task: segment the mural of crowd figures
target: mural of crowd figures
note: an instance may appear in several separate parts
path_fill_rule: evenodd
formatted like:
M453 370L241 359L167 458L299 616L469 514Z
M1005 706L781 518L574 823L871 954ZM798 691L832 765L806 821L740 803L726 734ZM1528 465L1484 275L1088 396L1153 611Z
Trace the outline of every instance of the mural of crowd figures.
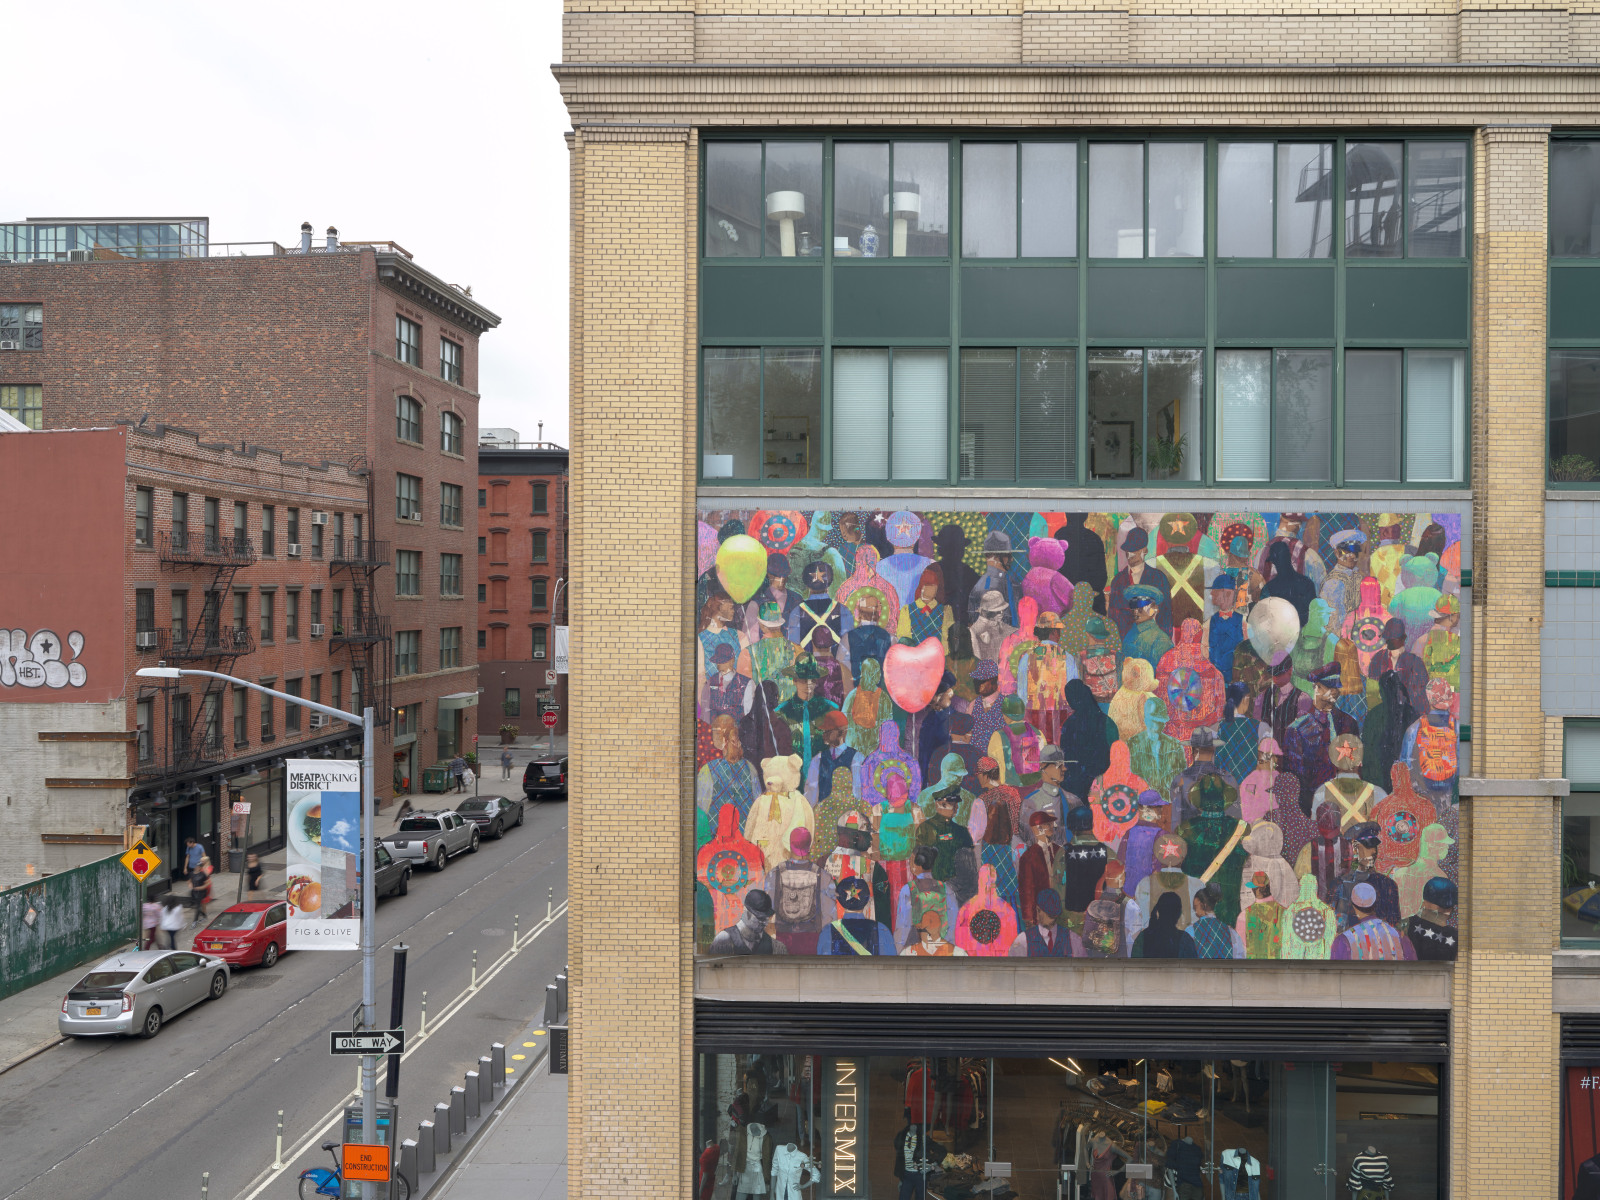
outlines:
M1212 512L1120 513L702 510L698 527L696 695L697 950L709 954L1436 960L1456 957L1461 516L1455 514Z

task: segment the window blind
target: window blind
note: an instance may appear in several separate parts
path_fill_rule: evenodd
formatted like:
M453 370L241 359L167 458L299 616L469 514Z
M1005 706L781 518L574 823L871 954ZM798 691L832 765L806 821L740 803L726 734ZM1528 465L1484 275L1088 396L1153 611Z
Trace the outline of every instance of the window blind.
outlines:
M1461 414L1464 367L1464 354L1452 351L1411 351L1407 363L1406 440L1406 479L1415 482L1452 482L1461 479L1464 453L1464 422Z
M1020 384L1020 476L1025 479L1074 479L1076 471L1075 441L1077 420L1075 351L1068 349L1022 350Z
M1401 434L1401 381L1402 355L1400 351L1349 351L1346 355L1346 382L1344 436L1344 472L1346 480L1398 482L1399 478Z
M895 479L947 479L948 377L948 353L943 349L932 350L897 350L893 356L893 403L892 472Z
M833 357L833 475L835 479L859 479L880 480L888 477L889 398L887 350L836 350Z
M1231 481L1266 481L1269 477L1270 422L1270 351L1262 350L1217 351L1216 366L1219 397L1217 409L1217 479Z
M1572 781L1575 789L1582 785L1595 786L1600 784L1600 725L1582 724L1567 722L1564 727L1565 764L1564 769L1566 777Z
M1014 479L1016 440L1016 351L1009 349L967 349L961 353L961 410L959 473L962 480L984 479L1009 480Z
M1274 356L1274 456L1275 478L1280 481L1326 482L1331 476L1332 393L1332 351L1307 351L1277 350Z

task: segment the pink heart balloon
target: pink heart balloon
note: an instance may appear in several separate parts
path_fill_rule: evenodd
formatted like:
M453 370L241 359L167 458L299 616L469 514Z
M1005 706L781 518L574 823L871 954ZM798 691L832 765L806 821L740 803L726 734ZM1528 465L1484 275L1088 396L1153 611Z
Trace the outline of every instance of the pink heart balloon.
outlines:
M937 637L929 637L915 647L899 644L890 646L883 660L885 686L896 703L907 712L920 712L930 703L937 691L939 682L945 670L945 658L943 646Z

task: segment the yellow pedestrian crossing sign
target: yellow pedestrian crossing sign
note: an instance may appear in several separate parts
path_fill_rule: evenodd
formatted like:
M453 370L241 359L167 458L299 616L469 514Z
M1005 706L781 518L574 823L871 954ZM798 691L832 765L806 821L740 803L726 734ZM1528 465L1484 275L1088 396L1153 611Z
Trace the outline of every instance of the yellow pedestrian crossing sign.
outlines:
M161 864L161 858L141 840L120 857L121 863L137 881L142 882L157 870Z

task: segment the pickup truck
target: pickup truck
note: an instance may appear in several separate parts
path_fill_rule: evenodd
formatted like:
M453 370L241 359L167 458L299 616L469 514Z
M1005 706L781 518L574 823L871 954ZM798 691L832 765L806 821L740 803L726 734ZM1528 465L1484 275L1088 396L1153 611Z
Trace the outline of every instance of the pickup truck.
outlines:
M417 810L405 817L395 832L382 837L380 841L397 860L413 863L427 862L437 870L443 870L449 858L464 852L476 853L479 846L479 836L476 825L453 810L426 811Z

